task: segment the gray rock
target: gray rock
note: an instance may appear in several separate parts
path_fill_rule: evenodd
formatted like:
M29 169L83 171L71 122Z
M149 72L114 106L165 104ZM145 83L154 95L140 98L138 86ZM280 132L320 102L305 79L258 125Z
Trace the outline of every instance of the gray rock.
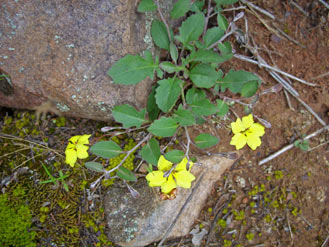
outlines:
M199 159L203 166L194 165L191 172L197 177L192 185L192 189L177 188L177 199L164 201L160 200L158 191L147 186L146 179L140 179L137 184L132 184L137 191L142 195L137 199L132 198L127 188L111 188L107 194L104 201L104 205L106 217L109 228L108 236L112 241L121 246L142 247L162 239L168 228L175 220L178 215L178 219L169 233L168 238L182 237L190 233L191 228L198 216L215 182L219 180L224 171L232 165L234 160L214 156Z
M135 86L114 85L107 74L108 70L113 63L128 53L137 54L152 46L149 32L152 16L145 17L145 14L136 12L138 0L88 0L76 1L68 0L36 1L1 0L0 7L0 74L9 74L13 88L13 92L6 80L0 80L0 105L18 108L33 109L45 102L51 101L57 109L67 115L104 120L111 119L111 110L114 105L128 103L140 108L145 105L151 83L149 79ZM165 3L168 9L172 2L171 0Z

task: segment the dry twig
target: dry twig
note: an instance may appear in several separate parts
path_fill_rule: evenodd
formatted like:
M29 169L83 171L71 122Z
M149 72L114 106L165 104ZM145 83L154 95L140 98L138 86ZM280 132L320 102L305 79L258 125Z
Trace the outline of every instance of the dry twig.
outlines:
M273 20L275 20L275 16L270 13L267 11L261 8L250 2L246 0L240 0L243 4L247 5L249 8L254 9L265 15Z
M325 7L329 9L329 4L327 3L323 0L317 0L325 6Z
M246 56L238 54L234 54L234 58L235 57L241 60L249 62L254 64L258 64L259 66L264 67L286 76L292 79L300 82L307 85L312 86L318 86L317 84L311 83L296 77L290 74L279 69L262 62L256 61Z
M269 156L264 159L263 159L257 164L262 165L268 162L282 154L287 151L294 147L294 144L289 144L275 153ZM329 125L326 126L314 132L302 139L303 141L308 140L318 135L327 130L329 130Z

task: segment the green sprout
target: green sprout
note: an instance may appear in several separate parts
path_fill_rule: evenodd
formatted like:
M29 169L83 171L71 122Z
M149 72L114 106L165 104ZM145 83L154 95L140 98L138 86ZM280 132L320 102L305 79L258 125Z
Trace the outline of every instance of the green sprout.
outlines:
M305 151L305 152L309 150L309 141L307 140L297 140L294 142L294 146L299 148L303 151Z
M56 178L53 176L51 174L47 168L43 163L42 165L50 179L48 180L38 182L40 183L38 184L54 183L56 185L58 181L61 181L66 192L67 191L68 193L69 189L68 186L65 182L64 179L65 179L70 175L64 175L61 169L59 172L59 176L60 177Z

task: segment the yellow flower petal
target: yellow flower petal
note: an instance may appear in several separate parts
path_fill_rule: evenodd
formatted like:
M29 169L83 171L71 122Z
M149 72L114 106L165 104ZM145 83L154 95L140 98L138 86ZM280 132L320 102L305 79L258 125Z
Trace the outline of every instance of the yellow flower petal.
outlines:
M251 127L254 122L252 114L249 114L249 115L242 118L243 131L244 130L245 130Z
M174 173L174 176L176 180L178 186L180 187L187 188L191 188L191 183L194 179L195 181L195 176L189 172L187 171L181 171Z
M164 177L164 173L161 171L154 171L150 173L146 176L147 181L149 182L149 186L152 187L161 186L162 184L166 182L167 178Z
M249 147L253 150L254 150L259 146L261 145L261 140L259 136L259 135L252 133L247 133L247 143Z
M76 162L77 158L77 154L75 150L71 149L66 149L65 153L66 157L66 163L70 165L72 167L74 167L74 165Z
M232 131L234 134L241 133L239 132L243 131L243 127L242 122L240 118L237 118L236 122L232 122L231 125Z
M172 174L170 174L166 182L161 185L161 190L162 192L167 194L168 193L172 191L173 189L177 187L177 186Z
M74 136L69 139L69 143L70 142L74 144L78 144L77 143L80 137L80 135L76 135L78 136Z
M69 149L74 149L75 150L76 149L76 145L70 142L69 142L66 148L66 150Z
M82 135L78 140L78 144L89 144L89 137L92 135Z
M162 171L167 171L171 169L172 165L172 163L170 161L166 160L164 156L162 155L161 155L158 161L158 164L157 165L159 170Z
M77 152L77 157L80 159L84 159L88 157L89 155L87 151L89 148L90 147L81 144L77 144L76 146Z
M256 123L252 124L252 125L248 131L249 132L250 132L257 135L258 136L263 136L265 133L265 129L263 125L262 127L262 125L258 123Z
M247 142L247 138L244 134L240 133L235 134L232 138L230 143L231 145L235 145L237 150L238 150L244 147Z
M175 171L186 171L186 168L188 160L185 156L182 161L176 166ZM191 161L189 161L189 171L192 168L193 164L193 162Z

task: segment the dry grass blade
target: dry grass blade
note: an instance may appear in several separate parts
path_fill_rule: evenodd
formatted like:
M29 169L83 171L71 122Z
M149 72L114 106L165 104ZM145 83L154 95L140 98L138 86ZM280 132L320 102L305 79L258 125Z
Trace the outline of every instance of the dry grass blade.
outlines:
M50 151L55 153L59 156L64 158L64 157L60 152L60 151L50 148L47 146L34 141L27 140L22 138L7 134L3 133L0 133L0 138L12 140L17 141L26 142L37 146L42 149ZM22 146L24 146L23 144Z

